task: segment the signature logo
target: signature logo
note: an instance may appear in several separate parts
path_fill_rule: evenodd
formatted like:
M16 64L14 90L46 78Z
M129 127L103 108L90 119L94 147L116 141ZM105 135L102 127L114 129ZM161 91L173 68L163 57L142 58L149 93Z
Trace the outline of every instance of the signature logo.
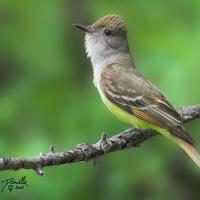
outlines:
M0 182L3 183L3 187L1 189L2 192L6 190L6 189L11 192L14 190L21 189L25 189L23 188L30 186L27 183L26 176L22 176L20 179L10 178L6 179Z

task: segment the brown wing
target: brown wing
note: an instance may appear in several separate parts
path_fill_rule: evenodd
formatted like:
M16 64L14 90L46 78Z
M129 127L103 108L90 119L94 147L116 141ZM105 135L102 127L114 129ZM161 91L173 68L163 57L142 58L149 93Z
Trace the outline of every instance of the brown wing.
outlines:
M177 137L182 139L192 144L194 143L192 137L187 133L182 125L181 118L179 114L156 87L141 74L133 68L128 68L122 67L118 64L114 64L104 69L101 75L101 87L104 93L109 100L123 109L141 119L151 123L162 128L168 129L169 131Z

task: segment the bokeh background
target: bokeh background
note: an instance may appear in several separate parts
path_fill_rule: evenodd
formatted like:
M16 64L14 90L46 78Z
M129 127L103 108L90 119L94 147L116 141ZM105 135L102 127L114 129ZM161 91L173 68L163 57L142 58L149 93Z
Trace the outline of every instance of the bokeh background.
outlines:
M0 156L31 156L48 151L50 144L54 145L56 151L63 151L69 149L82 142L93 143L98 140L102 131L106 132L110 136L130 127L119 121L105 108L92 82L92 69L84 51L84 33L72 27L71 23L78 22L89 24L105 14L114 13L120 14L127 23L130 48L134 55L138 68L157 85L178 109L183 105L187 105L200 103L200 85L199 81L200 69L199 59L200 45L200 0L170 0L166 1L152 0L128 0L124 1L86 0L17 0L0 0ZM156 137L142 144L140 148L126 150L108 155L98 160L96 168L91 162L45 168L46 176L40 177L30 170L10 171L0 172L0 181L10 177L19 178L25 175L30 186L23 190L0 192L0 199L24 199L28 200L37 199L64 199L68 200L77 199L98 199L108 200L112 199L163 200L167 199L184 200L200 199L200 174L199 170L183 151L163 137ZM185 125L196 139L198 148L200 148L200 126L199 119Z

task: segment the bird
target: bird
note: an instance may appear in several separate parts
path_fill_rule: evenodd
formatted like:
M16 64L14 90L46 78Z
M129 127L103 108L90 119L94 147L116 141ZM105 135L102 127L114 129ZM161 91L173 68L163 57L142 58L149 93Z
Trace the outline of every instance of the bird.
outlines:
M73 25L85 32L85 47L87 56L91 61L93 69L93 81L100 95L103 102L110 111L118 118L122 121L132 126L140 128L149 128L154 130L179 145L200 168L200 155L195 145L194 139L184 127L183 122L180 115L159 89L137 69L132 55L129 48L126 25L122 17L116 14L109 14L98 19L97 21L90 25L86 25L77 23Z

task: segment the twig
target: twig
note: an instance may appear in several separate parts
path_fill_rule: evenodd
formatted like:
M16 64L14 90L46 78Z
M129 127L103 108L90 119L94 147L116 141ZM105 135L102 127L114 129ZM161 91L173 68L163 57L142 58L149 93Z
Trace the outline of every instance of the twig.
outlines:
M9 170L28 169L32 169L36 171L38 175L44 176L45 172L43 170L44 167L65 164L73 163L82 161L86 161L97 158L103 155L116 151L132 147L139 147L141 143L159 134L155 131L150 129L144 129L132 128L111 137L112 138L107 138L107 135L103 133L100 139L97 143L93 144L89 144L83 143L78 145L72 149L66 152L55 152L54 148L51 144L50 151L46 154L39 153L41 155L28 158L22 157L6 157L0 158L0 170ZM182 118L183 122L187 122L196 118L200 116L200 104L197 105L182 107L179 112Z

